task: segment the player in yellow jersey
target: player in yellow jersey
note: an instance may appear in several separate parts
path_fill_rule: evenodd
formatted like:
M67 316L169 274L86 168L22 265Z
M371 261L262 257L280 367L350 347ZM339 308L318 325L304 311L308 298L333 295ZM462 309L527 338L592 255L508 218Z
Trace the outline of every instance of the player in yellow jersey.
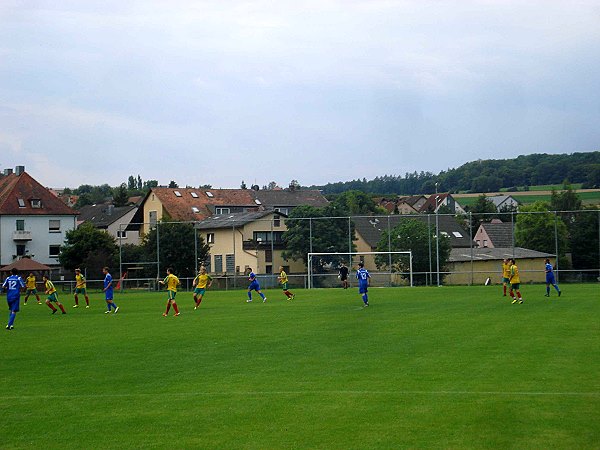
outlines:
M27 277L25 281L26 287L26 294L24 300L24 305L27 305L27 301L30 295L35 295L38 304L42 304L36 288L36 278L34 274L30 273L28 277Z
M54 285L46 275L44 275L43 280L45 284L45 294L48 296L45 302L52 311L52 314L55 314L57 310L51 303L55 303L61 310L62 314L66 314L64 307L58 300L58 295L56 289Z
M204 266L201 266L199 274L194 278L193 284L195 287L193 297L195 304L194 310L195 309L199 308L200 305L206 290L211 287L213 278L208 275Z
M75 277L76 283L74 296L75 304L73 307L75 308L79 307L79 303L78 294L83 294L86 302L86 308L89 308L89 298L87 294L86 285L86 281L85 277L81 273L81 271L78 267L75 271Z
M179 316L180 314L177 304L175 300L176 295L177 291L177 287L180 283L178 277L173 274L173 270L169 267L167 270L167 275L163 280L159 281L159 284L166 286L167 290L168 297L167 302L166 311L162 316L167 316L172 305L175 312L175 316Z
M507 292L507 286L509 285L510 273L510 269L511 263L509 259L505 258L504 257L502 265L503 287L503 296L506 296Z
M509 294L513 299L513 304L517 303L521 304L523 303L523 299L520 292L520 283L519 270L514 258L511 261L509 282L510 280L510 290ZM517 296L515 298L515 291Z
M283 292L286 296L288 300L294 299L295 295L291 293L288 289L288 277L282 266L278 267L280 273L277 279L280 284L281 284L283 291Z

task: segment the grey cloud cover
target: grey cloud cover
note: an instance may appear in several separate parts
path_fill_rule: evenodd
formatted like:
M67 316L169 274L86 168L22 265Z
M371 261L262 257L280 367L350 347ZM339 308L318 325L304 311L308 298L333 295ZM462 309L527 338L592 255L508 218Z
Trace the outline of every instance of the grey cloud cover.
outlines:
M166 183L173 179L181 185L211 184L216 187L238 187L241 181L286 185L292 178L308 184L425 170L436 172L479 158L502 158L536 152L559 153L600 149L600 7L598 2L442 1L355 1L207 1L187 2L3 1L0 7L0 169L22 164L44 184L57 187L107 183L116 186L132 174Z

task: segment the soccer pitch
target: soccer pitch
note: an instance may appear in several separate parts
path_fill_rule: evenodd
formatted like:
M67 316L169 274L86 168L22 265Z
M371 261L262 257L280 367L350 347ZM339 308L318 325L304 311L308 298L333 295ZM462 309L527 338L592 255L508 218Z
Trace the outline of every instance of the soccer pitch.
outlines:
M31 301L21 309L13 331L2 331L0 422L1 448L211 448L235 449L321 448L325 449L416 448L600 448L600 286L583 285L562 285L563 296L544 297L545 285L522 286L525 305L511 305L508 297L502 297L501 287L384 288L370 290L370 308L364 308L356 289L294 290L297 299L287 302L280 290L268 290L265 304L254 294L254 303L246 303L246 291L208 291L199 310L194 311L191 293L179 292L177 299L182 315L163 317L165 293L127 293L114 297L120 308L119 314L104 314L105 304L99 292L91 295L92 308L72 309L72 296L60 295L68 313L51 315L49 308Z

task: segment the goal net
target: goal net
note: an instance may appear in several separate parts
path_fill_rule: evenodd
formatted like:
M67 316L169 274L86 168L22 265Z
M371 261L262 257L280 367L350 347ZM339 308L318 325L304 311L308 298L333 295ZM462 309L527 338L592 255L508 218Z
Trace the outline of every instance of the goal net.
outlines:
M348 286L352 287L357 285L356 272L361 261L371 276L371 286L376 287L407 286L413 286L412 251L392 251L390 252L364 252L342 253L308 253L307 262L308 269L307 284L308 288L326 288L343 286L340 277L340 269L345 265L348 269Z

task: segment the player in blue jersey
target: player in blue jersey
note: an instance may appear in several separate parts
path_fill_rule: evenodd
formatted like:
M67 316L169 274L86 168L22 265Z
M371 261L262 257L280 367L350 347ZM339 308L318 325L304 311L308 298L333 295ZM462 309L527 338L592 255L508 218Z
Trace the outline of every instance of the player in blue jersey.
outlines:
M363 302L365 307L369 307L368 298L368 288L370 285L370 275L368 271L364 267L364 263L360 262L358 264L358 269L356 275L358 282L359 293L361 294Z
M550 259L546 258L545 262L546 282L546 292L545 296L548 297L550 296L550 285L554 286L557 292L559 297L561 296L561 291L558 286L556 282L552 264L550 263Z
M105 298L107 305L107 311L105 311L105 314L109 314L111 311L111 307L114 308L114 312L115 314L119 311L119 307L115 304L113 298L114 294L113 283L113 279L110 273L108 267L104 267L103 272L105 276L103 286L103 290L105 293Z
M261 292L260 286L255 274L253 272L251 268L247 268L250 272L248 276L248 281L249 279L250 283L248 287L248 293L247 291L248 298L247 302L252 302L252 292L253 290L257 292L261 297L263 300L263 304L267 300L266 296Z
M7 290L7 300L9 312L9 316L8 323L6 327L7 330L12 330L14 327L14 323L16 314L20 309L20 298L21 290L25 288L25 284L22 278L19 276L16 268L11 268L11 274L4 282L2 286L3 290Z

